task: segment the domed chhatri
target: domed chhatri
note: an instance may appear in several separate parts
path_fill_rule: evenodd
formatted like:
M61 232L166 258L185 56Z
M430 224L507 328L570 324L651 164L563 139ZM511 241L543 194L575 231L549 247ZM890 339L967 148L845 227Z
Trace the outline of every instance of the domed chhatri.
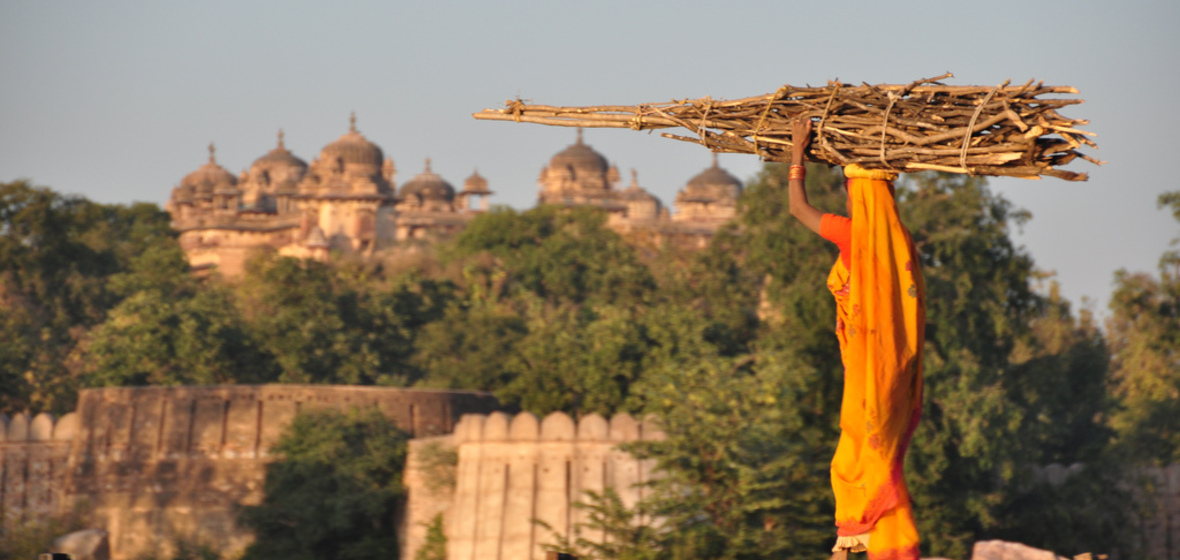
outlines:
M281 128L278 132L278 137L277 146L261 157L255 160L250 169L264 171L295 169L306 171L308 164L301 159L293 155L284 145L284 134Z
M321 162L334 163L342 165L358 165L380 167L385 160L381 149L358 132L356 128L356 117L354 112L350 117L350 127L348 132L322 149L319 158Z
M455 197L455 188L431 170L431 160L427 157L424 171L413 178L402 186L399 195L403 200L412 197L418 197L424 201L439 201L452 202Z
M606 173L609 169L608 161L605 157L584 143L582 129L578 128L576 143L568 147L551 158L548 169L571 169L577 174L595 174Z
M493 194L492 191L488 190L488 181L478 173L478 170L474 170L471 176L466 179L465 178L463 192L469 194Z
M742 183L739 179L720 167L718 163L717 154L713 153L713 165L689 180L681 194L685 198L706 199L714 201L725 200L736 200L740 195L743 189ZM678 196L678 200L682 197Z
M307 173L308 164L288 151L284 144L284 134L281 128L278 132L277 146L266 154L254 161L241 184L242 192L241 211L253 213L273 213L281 209L285 211L292 207L293 202L291 197L297 193L297 186Z
M189 190L193 196L208 196L219 190L231 189L237 185L237 180L234 175L219 165L215 159L215 145L211 142L208 147L209 153L208 161L198 169L185 176L181 181L180 188Z
M576 143L568 147L551 158L548 166L543 169L538 180L540 188L538 202L545 204L581 205L586 204L607 207L618 206L614 190L619 182L619 174L617 168L610 165L605 157L584 143L582 129L578 128Z
M713 165L693 177L677 195L675 201L677 211L673 218L675 222L692 223L714 228L736 216L737 201L743 189L741 181L720 167L718 163L717 154L713 153Z

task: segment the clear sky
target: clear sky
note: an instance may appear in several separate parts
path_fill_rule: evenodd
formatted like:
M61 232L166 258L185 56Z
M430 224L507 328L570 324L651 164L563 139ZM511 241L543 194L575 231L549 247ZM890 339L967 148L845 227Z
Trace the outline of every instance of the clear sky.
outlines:
M690 97L736 98L772 92L785 83L821 85L831 78L853 83L902 83L951 71L954 85L994 85L1006 79L1076 86L1087 103L1065 110L1065 116L1090 119L1105 167L1077 161L1066 168L1091 173L1089 183L993 179L993 188L1034 217L1015 237L1044 270L1056 271L1065 295L1077 305L1085 295L1102 314L1116 269L1155 271L1157 259L1180 228L1155 202L1159 193L1176 187L1178 154L1167 155L1180 124L1180 2L1078 0L942 2L632 1L168 2L0 1L0 182L20 178L102 202L165 201L181 178L207 161L206 145L216 142L218 162L236 174L274 146L277 129L285 130L287 147L306 161L347 130L349 113L356 111L359 130L394 159L399 185L423 169L424 158L432 157L433 169L457 187L476 169L488 179L494 202L527 209L535 202L537 175L551 156L574 141L574 129L472 120L470 113L516 98L561 105L632 104ZM588 130L585 140L619 167L626 181L634 167L640 184L669 204L686 181L711 163L703 148L629 130ZM751 155L721 155L721 165L746 180L762 165Z

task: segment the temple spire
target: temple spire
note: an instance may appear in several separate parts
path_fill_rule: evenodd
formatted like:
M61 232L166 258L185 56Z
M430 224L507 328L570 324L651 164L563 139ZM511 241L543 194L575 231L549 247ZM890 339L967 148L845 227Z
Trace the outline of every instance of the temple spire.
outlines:
M356 118L355 111L352 111L350 117L350 132L356 133Z
M577 137L576 144L579 145L583 145L583 128L579 127L577 129Z
M432 172L431 167L431 158L427 157L425 160L425 171L426 173L430 173Z
M631 169L632 181L632 185L630 186L638 188L637 174L637 170L633 168Z
M213 142L210 143L208 147L209 155L209 163L215 164L215 147Z
M713 152L712 155L712 164L713 168L719 168L718 156L718 152Z
M285 150L284 139L284 133L281 127L278 131L278 143L277 147L281 150Z

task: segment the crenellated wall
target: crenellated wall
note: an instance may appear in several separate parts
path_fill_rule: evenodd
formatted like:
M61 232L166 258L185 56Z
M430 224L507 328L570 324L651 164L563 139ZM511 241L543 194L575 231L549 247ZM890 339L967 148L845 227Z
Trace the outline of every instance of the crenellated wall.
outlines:
M527 412L512 416L496 411L499 402L486 393L319 385L265 385L261 386L166 387L89 389L81 392L77 410L58 419L49 414L0 416L0 515L6 525L39 518L83 504L91 511L93 525L110 531L112 557L117 560L152 555L168 558L179 540L208 544L231 556L248 545L252 536L235 526L236 506L259 501L270 449L294 416L302 409L376 407L413 435L404 481L410 495L400 524L403 558L410 558L425 541L427 524L443 515L449 560L504 558L540 560L553 535L532 520L539 519L566 536L585 518L574 505L589 490L614 489L629 506L643 498L643 482L651 480L653 465L617 449L620 443L663 438L654 424L621 414L608 419L592 414L577 420L558 412L541 419ZM1148 558L1180 559L1180 465L1135 471L1147 480L1157 508L1155 517L1142 521ZM1061 484L1082 466L1049 465L1038 473L1051 484ZM455 452L453 464L423 462L423 458L442 449ZM603 536L582 534L593 541Z
M9 524L50 515L63 507L61 491L68 473L67 456L77 429L77 415L70 413L57 420L52 414L42 413L31 419L26 414L18 414L12 419L0 413L0 511L3 515L3 522Z
M90 512L92 525L109 531L112 558L121 559L153 554L169 556L178 540L204 543L230 555L243 550L252 537L235 525L235 507L259 502L270 449L300 409L376 407L407 432L423 437L450 433L463 413L496 411L500 405L492 395L477 392L320 385L265 385L257 386L155 387L87 389L80 393L76 411L55 422L51 415L2 417L4 439L0 441L0 498L6 523L45 516L83 503Z
M402 558L410 558L425 539L425 526L439 513L445 514L448 560L474 560L487 558L540 559L544 557L543 544L553 544L552 534L532 520L542 521L559 533L567 535L584 519L585 513L572 505L585 499L584 492L613 488L627 506L633 505L642 498L645 489L640 485L652 477L653 463L639 460L617 448L620 443L664 437L650 421L641 422L624 413L607 419L593 413L576 422L565 413L553 413L540 420L529 412L511 416L498 412L488 415L465 414L448 442L458 452L454 490L449 494L431 493L421 479L430 474L421 472L413 457L406 475L410 494L405 525L407 533ZM586 539L601 540L602 536L583 534Z

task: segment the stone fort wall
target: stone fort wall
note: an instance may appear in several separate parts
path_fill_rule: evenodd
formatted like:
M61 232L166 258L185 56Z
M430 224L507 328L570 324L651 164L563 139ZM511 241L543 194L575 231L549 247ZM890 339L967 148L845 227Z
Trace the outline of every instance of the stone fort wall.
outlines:
M88 389L80 393L77 410L55 422L48 414L29 420L21 414L9 421L0 449L5 522L10 523L63 511L80 503L90 511L92 525L109 531L112 558L132 558L149 554L169 556L178 540L208 544L231 555L248 545L252 536L234 525L236 505L259 503L271 448L294 416L303 409L376 407L409 433L421 437L450 433L463 413L496 411L500 404L488 393L319 385L264 385L256 386L162 387Z
M586 499L585 491L603 492L605 488L613 488L625 505L632 506L645 496L642 484L652 478L653 461L641 461L617 448L619 443L660 439L664 436L651 421L638 421L626 413L607 419L594 413L575 421L565 413L553 413L541 420L527 412L512 416L498 412L487 415L465 414L452 436L415 442L408 465L406 481L410 494L407 506L402 558L410 558L425 541L426 527L439 513L444 516L448 560L474 560L487 558L544 559L543 544L554 544L553 533L533 520L542 521L559 534L570 535L579 524L587 521L585 512L573 505ZM450 445L458 454L453 489L432 490L425 480L429 475L416 458L425 445ZM604 535L582 534L588 540L601 542Z
M289 421L302 409L375 406L414 436L404 479L410 495L401 522L402 558L409 558L425 542L427 524L442 515L450 560L489 558L543 558L542 546L552 542L552 533L531 521L537 518L567 536L585 517L574 505L586 492L613 488L629 506L644 497L642 483L651 479L653 465L617 450L618 443L663 437L655 426L622 413L609 419L590 414L577 421L559 412L540 419L526 412L512 416L499 412L496 400L485 393L340 386L266 385L254 386L117 388L83 390L77 411L56 419L51 414L0 416L0 522L11 524L63 512L80 503L92 511L92 525L110 531L112 558L123 559L152 554L167 558L179 540L209 544L229 555L244 549L252 537L235 526L235 506L259 502L270 448ZM1139 470L1136 475L1150 479L1155 516L1142 520L1146 558L1180 558L1180 465ZM452 450L457 458L448 469L422 462L429 448ZM1061 484L1076 467L1049 465L1043 474L1049 483ZM440 475L451 483L437 484Z
M64 487L68 468L68 452L77 430L77 414L70 413L57 420L52 414L42 413L31 419L26 414L17 414L11 419L0 413L0 522L10 524L29 518L39 518L53 514L63 508L62 493L57 490Z

